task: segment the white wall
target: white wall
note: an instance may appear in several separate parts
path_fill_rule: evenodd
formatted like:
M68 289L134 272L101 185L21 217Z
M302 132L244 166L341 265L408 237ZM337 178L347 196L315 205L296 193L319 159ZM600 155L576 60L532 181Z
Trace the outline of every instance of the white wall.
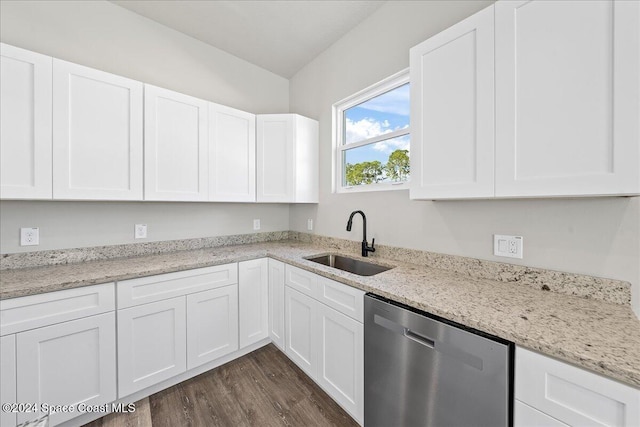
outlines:
M362 237L359 219L350 234L345 228L350 211L361 209L368 215L368 238L375 237L377 243L532 266L630 281L634 288L633 305L640 315L640 198L561 199L557 200L410 201L406 191L348 194L333 194L331 187L331 104L409 66L409 48L491 3L476 1L444 1L440 2L390 1L294 76L291 81L290 100L292 111L320 120L321 172L320 203L316 206L291 206L291 230L306 231L307 218L314 218L315 233L360 241ZM494 233L524 235L524 257L523 261L493 257L491 237Z
M176 31L170 29L106 1L4 1L0 1L0 41L59 58L128 77L255 113L287 112L289 108L288 80ZM287 205L249 205L214 203L138 203L36 202L4 201L0 204L1 253L125 243L133 242L133 224L146 222L150 227L147 241L248 233L253 233L252 218L261 218L262 231L288 230L289 209ZM18 227L37 226L41 228L41 245L37 247L19 247Z

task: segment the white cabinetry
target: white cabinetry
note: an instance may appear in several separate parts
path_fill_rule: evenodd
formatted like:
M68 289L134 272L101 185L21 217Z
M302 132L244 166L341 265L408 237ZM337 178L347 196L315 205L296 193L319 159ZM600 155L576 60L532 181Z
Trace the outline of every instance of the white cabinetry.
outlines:
M0 43L0 134L0 199L50 199L52 195L52 63L51 57Z
M269 299L269 335L274 344L285 352L285 297L284 293L285 289L285 266L282 262L269 258L268 263Z
M574 195L640 194L640 48L640 3L633 1L609 1L580 2L512 1L496 2L496 196L551 196Z
M118 371L119 397L123 397L186 371L186 310L184 297L179 297L139 306L118 310Z
M15 334L0 337L0 403L4 404L6 403L10 404L17 403L16 394L17 383L16 368L16 349ZM0 425L10 427L17 425L17 413L3 410L0 413Z
M625 195L640 194L640 82L640 2L608 0L578 2L533 0L529 1L500 1L411 49L412 111L412 178L411 198L421 199ZM495 133L493 115L495 103Z
M19 402L37 402L55 405L65 405L83 403L89 405L104 404L116 400L115 317L113 312L103 314L62 323L17 334L17 398ZM51 416L51 422L55 424L68 420L79 414L60 412ZM18 413L18 422L24 422L34 418L34 414Z
M227 202L256 202L256 149L255 116L256 115L217 104L209 103L209 200Z
M363 423L364 405L364 364L363 291L348 286L292 266L286 265L285 285L285 353L292 360L324 389L337 402L359 422Z
M269 336L269 319L268 315L269 303L268 262L267 258L254 260L246 261L238 263L239 312L239 319L240 349L259 341Z
M207 139L208 119L208 102L197 98L150 85L145 84L145 108L144 115L145 133L144 142L145 152L144 156L145 178L145 200L184 201L206 201L208 197L208 143Z
M230 285L208 291L187 295L187 369L192 369L203 364L214 360L238 349L238 290L236 285Z
M318 330L318 302L308 296L303 294L288 286L285 286L285 324L286 331L285 346L285 354L313 379L317 379L317 364L319 335Z
M293 114L266 114L257 116L257 201L271 203L318 203L319 172L318 122L302 116Z
M116 338L114 284L99 285L0 301L1 337L2 403L13 400L24 403L44 403L52 405L103 404L116 400ZM2 426L9 426L37 418L38 412L22 412L15 414L2 414ZM51 415L51 423L57 424L77 416L77 412L58 412Z
M119 397L124 397L230 353L238 349L238 314L237 265L236 263L123 281L118 284L118 371Z
M518 347L516 351L515 386L515 395L516 401L514 426L518 427L525 426L555 425L585 426L589 425L630 427L640 425L640 390L537 353Z
M142 110L143 106L143 86L140 82L61 60L53 59L53 198L60 199L128 200L142 200L143 176L142 164L143 146Z
M411 166L411 198L449 198L494 197L494 10L491 6L410 49L412 127Z

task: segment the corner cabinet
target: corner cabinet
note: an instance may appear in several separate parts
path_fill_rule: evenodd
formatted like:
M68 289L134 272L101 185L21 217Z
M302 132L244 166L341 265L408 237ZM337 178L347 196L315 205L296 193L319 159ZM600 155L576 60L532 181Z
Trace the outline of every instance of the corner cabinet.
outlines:
M142 164L143 152L143 125L142 121L143 95L143 84L130 79L60 60L53 59L53 198L58 199L89 200L142 200L143 176Z
M319 165L318 122L314 120L295 114L266 114L257 116L257 201L268 203L317 203L319 187Z
M239 343L240 349L257 342L269 336L269 293L268 258L239 262L238 267L239 313Z
M608 0L582 2L534 1L500 1L411 49L412 104L412 168L413 183L410 194L412 199L441 199L640 195L640 79L640 2ZM495 133L493 114L495 105Z
M209 201L236 202L256 202L256 150L255 115L218 104L209 103Z
M145 84L145 104L144 117L145 133L144 140L145 200L160 201L207 201L209 196L208 187L208 105L207 101L165 89Z
M0 199L52 199L52 58L37 53L0 43L0 125Z

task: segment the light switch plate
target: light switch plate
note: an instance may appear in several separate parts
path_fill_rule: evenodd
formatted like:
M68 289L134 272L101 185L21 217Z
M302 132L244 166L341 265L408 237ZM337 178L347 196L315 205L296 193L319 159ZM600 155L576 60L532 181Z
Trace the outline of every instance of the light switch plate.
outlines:
M501 235L494 235L494 255L496 256L523 259L523 236Z
M32 227L30 228L20 228L20 246L26 246L39 245L39 227Z

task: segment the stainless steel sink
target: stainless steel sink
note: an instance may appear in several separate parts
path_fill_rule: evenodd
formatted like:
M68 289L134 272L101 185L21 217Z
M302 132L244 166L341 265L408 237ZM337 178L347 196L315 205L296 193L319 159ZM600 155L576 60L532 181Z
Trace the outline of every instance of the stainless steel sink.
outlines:
M325 255L305 258L311 261L362 276L370 276L375 275L393 268L370 263L336 254L329 254Z

